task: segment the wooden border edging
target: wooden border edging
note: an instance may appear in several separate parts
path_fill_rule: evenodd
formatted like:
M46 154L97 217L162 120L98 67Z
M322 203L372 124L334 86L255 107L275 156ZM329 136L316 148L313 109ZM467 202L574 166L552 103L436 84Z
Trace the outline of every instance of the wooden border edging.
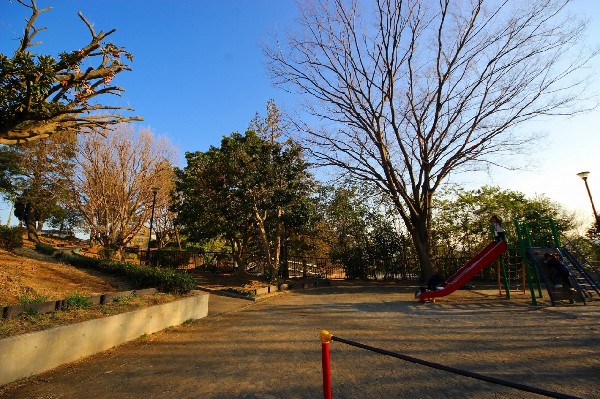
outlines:
M65 310L67 307L67 299L58 300L45 302L37 302L26 304L9 305L4 307L0 307L0 317L7 318L17 317L26 312L31 312L35 314L41 314L54 312L56 310ZM117 292L113 292L87 297L88 305L103 305L108 304L122 297L131 296L135 296L139 297L153 295L158 292L156 288L146 288L148 289L133 290Z
M179 325L188 320L206 317L208 313L209 294L196 292L194 296L184 299L107 317L6 338L0 340L0 385L2 385L49 370L64 364L72 362L135 339L146 334L151 334L169 327Z

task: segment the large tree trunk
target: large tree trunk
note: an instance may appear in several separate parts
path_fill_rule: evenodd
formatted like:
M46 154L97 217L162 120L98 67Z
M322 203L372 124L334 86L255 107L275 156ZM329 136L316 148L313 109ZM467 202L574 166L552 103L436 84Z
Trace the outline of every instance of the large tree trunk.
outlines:
M255 217L257 226L259 230L261 241L269 270L269 275L272 277L278 275L278 266L271 257L271 251L266 230L264 222L266 215L262 218L257 208L255 206Z
M248 242L249 242L248 237L244 237L241 241L232 239L229 240L231 248L231 255L234 261L237 265L237 273L243 275L247 275L247 267L246 250Z
M419 261L421 272L420 281L425 282L430 277L436 273L436 269L432 261L430 247L430 243L429 236L426 230L424 232L422 227L410 232Z
M37 223L34 210L29 203L26 205L25 220L25 224L27 229L28 239L36 243L40 242L37 231L36 226L37 228Z

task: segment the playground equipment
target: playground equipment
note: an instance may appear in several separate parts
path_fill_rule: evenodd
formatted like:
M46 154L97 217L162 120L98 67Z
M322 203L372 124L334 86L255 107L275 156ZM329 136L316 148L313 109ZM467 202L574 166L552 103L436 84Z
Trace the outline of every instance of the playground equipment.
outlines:
M449 295L466 284L470 280L479 272L499 257L507 248L506 241L502 240L498 242L491 242L453 275L445 281L446 285L441 289L434 291L426 291L421 293L419 298L422 303L426 300Z
M521 252L526 260L526 276L532 299L532 304L537 305L537 298L543 298L542 284L543 285L553 306L559 301L567 301L571 303L581 302L585 304L590 300L600 297L600 284L586 268L588 264L572 243L562 246L560 236L556 222L550 218L530 218L525 220L514 222ZM546 266L544 259L545 253L552 253L557 254L570 271L570 281L574 291L565 286L555 287L550 277L553 271Z
M445 282L445 287L438 290L422 292L418 297L421 302L449 295L463 286L478 273L494 261L498 261L498 287L501 296L504 289L507 300L511 298L511 284L524 292L527 286L531 294L532 304L537 305L537 298L544 298L544 287L553 306L560 301L586 304L588 300L600 299L600 272L593 269L573 244L561 245L560 233L555 221L550 218L530 217L524 220L515 220L512 224L505 227L509 237L516 237L516 244L510 245L505 241L491 242ZM572 291L569 286L556 287L551 278L552 272L543 260L546 253L555 253L569 269Z

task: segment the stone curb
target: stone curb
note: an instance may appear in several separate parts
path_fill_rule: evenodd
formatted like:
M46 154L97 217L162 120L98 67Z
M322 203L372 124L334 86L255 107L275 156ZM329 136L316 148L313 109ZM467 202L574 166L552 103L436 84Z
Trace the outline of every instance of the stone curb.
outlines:
M227 291L223 289L217 289L198 286L196 289L216 295L229 297L248 300L249 301L256 301L261 296L289 290L303 289L321 287L327 287L331 286L331 280L319 280L312 282L299 282L285 283L277 285L271 285L252 290L246 290L250 293L254 293L254 296L248 296Z

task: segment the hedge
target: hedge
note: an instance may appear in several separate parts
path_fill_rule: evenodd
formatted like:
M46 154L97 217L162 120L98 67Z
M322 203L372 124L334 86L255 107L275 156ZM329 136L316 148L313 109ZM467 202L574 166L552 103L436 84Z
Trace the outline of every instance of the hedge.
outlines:
M35 249L39 252L43 254L49 255L53 255L55 251L54 247L48 244L45 244L40 242L35 244Z
M61 256L64 261L76 267L100 270L112 274L122 276L133 283L137 289L150 288L157 288L159 291L179 294L188 292L196 287L196 282L193 277L183 272L175 270L156 267L152 267L125 262L95 259L75 254L65 254Z

